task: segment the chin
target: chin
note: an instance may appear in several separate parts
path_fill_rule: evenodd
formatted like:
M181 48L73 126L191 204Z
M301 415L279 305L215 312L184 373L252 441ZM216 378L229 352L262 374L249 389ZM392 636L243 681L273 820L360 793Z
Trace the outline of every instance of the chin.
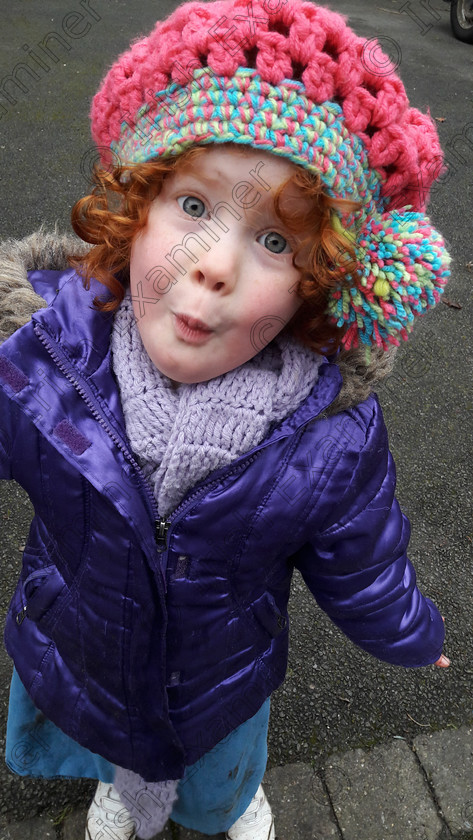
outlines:
M169 357L162 358L160 354L155 355L157 356L150 355L151 360L157 369L165 376L175 383L180 384L195 384L207 382L213 379L223 375L236 367L229 362L228 366L219 367L208 372L203 370L201 364L197 368L193 368L190 359L185 361Z
M215 376L204 376L201 371L194 371L184 370L177 365L162 365L154 363L160 372L176 384L196 384L208 381ZM214 374L218 376L219 374Z
M180 375L176 374L169 377L173 381L179 384L196 384L203 383L209 381L217 376L222 375L218 373L210 376L204 376L201 374L196 374Z

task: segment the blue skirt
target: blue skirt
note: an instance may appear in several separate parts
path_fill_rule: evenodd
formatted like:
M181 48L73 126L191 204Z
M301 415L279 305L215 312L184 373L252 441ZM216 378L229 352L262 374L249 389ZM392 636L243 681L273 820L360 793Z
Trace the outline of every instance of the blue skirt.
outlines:
M267 760L267 738L270 704L269 698L254 716L237 728L194 764L188 767L178 786L178 797L170 818L187 828L206 834L225 832L247 808L263 778ZM12 771L20 775L47 778L90 778L113 784L116 766L78 744L50 721L35 707L14 668L10 692L6 742L6 763Z

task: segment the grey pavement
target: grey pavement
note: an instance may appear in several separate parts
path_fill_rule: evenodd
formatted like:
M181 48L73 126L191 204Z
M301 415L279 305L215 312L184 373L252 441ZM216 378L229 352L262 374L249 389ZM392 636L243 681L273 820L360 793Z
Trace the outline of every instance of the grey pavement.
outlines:
M462 728L417 736L410 744L401 736L367 750L358 749L332 755L317 773L310 764L300 762L273 768L266 773L264 785L275 815L277 840L471 840L473 836L473 728ZM0 840L84 840L87 808L65 812L54 821L47 817L38 817L9 825L0 830ZM155 840L204 840L210 836L169 823ZM100 840L113 839L113 829L109 829Z
M346 15L358 35L376 37L398 67L412 105L430 111L436 122L449 170L432 192L428 215L446 238L455 262L445 299L399 352L394 373L379 392L398 472L397 496L412 525L410 552L422 590L439 605L447 623L446 651L453 663L449 670L392 668L371 658L350 644L322 613L296 575L291 598L291 648L286 682L272 697L267 786L275 811L280 840L339 838L362 840L473 838L472 695L473 656L472 473L473 355L471 351L473 244L471 221L473 198L473 47L456 41L450 32L448 3L436 0L326 0L325 4ZM16 0L13 4L0 0L2 40L0 85L45 37L54 36L58 59L22 78L23 88L8 87L9 99L0 93L0 238L27 236L42 223L68 231L71 205L85 192L94 154L87 118L91 97L111 62L136 36L149 32L156 20L176 8L175 0L88 0ZM0 840L83 840L84 817L94 784L16 778L0 763ZM32 509L23 492L13 483L0 482L0 614L4 614L12 594ZM0 754L3 750L11 663L0 649ZM68 14L91 8L80 37ZM162 837L185 840L199 835L170 830Z

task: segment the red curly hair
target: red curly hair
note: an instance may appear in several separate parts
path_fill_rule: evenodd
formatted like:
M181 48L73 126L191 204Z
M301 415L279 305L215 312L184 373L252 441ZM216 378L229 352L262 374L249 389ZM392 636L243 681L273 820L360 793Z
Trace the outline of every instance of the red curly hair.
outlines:
M72 210L72 227L79 237L94 246L86 255L70 255L69 261L82 277L87 289L93 277L104 285L110 293L107 300L94 299L94 305L102 311L115 312L123 298L129 282L129 267L132 242L145 227L151 202L159 195L165 178L180 168L188 165L207 150L207 146L193 146L177 156L136 164L119 166L110 171L97 167L94 172L94 186L91 193L77 201ZM294 174L277 188L274 198L274 208L277 216L288 230L298 236L299 243L293 254L292 264L301 274L295 291L304 303L285 329L306 346L316 352L334 353L340 345L345 331L329 321L326 312L328 295L334 287L346 281L346 275L355 270L355 254L351 246L331 225L332 211L351 213L360 206L356 202L332 198L324 194L319 176L301 167L294 165ZM296 187L302 195L312 200L312 208L289 216L279 207L282 195L288 184ZM303 250L305 259L299 266L295 260ZM300 240L301 230L306 235Z

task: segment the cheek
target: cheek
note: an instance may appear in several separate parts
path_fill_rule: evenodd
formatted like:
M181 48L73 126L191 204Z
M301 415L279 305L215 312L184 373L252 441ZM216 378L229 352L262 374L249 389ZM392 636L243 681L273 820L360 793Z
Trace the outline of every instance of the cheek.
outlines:
M157 253L156 240L149 231L145 230L136 237L132 245L130 257L130 277L134 277L135 281L145 278L151 267L159 261L159 257Z
M278 289L272 288L264 294L249 300L243 317L239 324L239 329L232 343L232 350L237 356L245 347L248 351L248 358L252 357L273 340L286 326L302 305L302 301L296 296L294 291L290 291L290 283L285 283Z
M279 297L279 300L287 316L287 320L290 320L300 308L303 302L297 293L298 284L301 277L301 273L299 270L292 267L284 285L284 290Z
M155 261L147 234L142 232L133 242L130 255L130 290L132 297L133 310L135 315L140 333L147 322L157 315L154 300L157 296L155 292L152 269L159 260Z
M151 231L144 231L133 243L130 256L130 287L133 295L149 299L160 298L172 289L173 281L173 273L165 257L168 252L163 244L163 240Z
M271 277L258 291L259 293L249 300L249 311L254 321L258 316L265 317L276 316L282 322L288 322L302 305L302 301L298 296L296 291L299 277L298 273L289 271L282 276Z
M143 275L143 261L142 259L144 251L143 246L143 235L141 234L133 241L130 254L130 264L129 268L130 274L130 284L133 290L136 291L136 286L138 281Z

